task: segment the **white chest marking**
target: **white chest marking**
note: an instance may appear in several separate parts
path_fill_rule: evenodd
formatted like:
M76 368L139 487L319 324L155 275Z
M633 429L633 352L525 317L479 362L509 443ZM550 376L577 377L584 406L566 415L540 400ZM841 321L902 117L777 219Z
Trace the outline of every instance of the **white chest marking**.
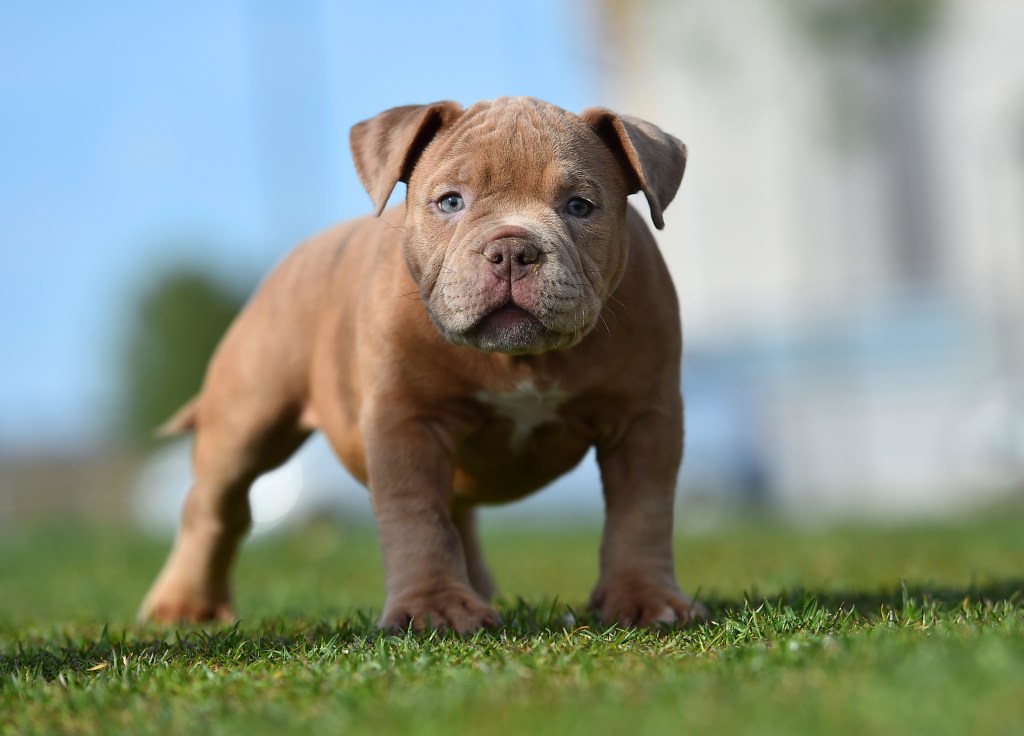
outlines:
M495 393L482 390L476 393L476 398L483 403L491 406L498 415L510 419L513 423L511 442L513 448L519 447L538 426L559 421L558 408L568 397L567 393L556 386L541 392L531 380L524 380L510 391Z

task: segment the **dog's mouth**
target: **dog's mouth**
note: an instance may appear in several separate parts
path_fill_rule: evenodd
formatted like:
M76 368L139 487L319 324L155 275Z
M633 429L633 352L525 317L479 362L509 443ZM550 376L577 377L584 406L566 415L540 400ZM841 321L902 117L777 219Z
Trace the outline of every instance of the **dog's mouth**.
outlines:
M549 331L531 312L510 301L485 314L465 335L473 345L482 350L512 354L538 352L544 349L547 341L542 338Z
M543 327L539 320L527 310L512 302L508 302L485 315L473 329L490 332L499 331L519 331L532 329L534 325Z
M563 341L561 336L549 329L533 313L510 300L488 312L467 330L457 335L449 335L449 339L453 342L489 352L498 352L508 354L535 354L559 347Z

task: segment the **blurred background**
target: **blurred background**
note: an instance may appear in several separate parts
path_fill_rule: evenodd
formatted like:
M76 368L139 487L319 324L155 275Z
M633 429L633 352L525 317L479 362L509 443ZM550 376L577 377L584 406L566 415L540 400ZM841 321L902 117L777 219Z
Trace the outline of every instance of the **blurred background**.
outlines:
M299 241L337 221L370 211L347 150L350 125L395 105L452 98L464 104L508 94L538 96L573 111L601 104L651 120L689 144L688 172L658 240L674 274L683 305L688 446L679 502L692 508L753 508L809 518L947 514L1024 493L1024 53L1024 4L1016 0L600 0L500 0L455 7L394 0L360 4L321 2L125 3L0 3L0 526L54 516L130 521L168 533L188 485L188 442L156 443L151 430L196 391L214 344L263 274ZM293 462L260 482L253 495L258 532L326 514L368 519L367 495L339 468L323 442L314 438ZM589 457L582 468L545 493L501 512L511 518L598 519L602 510L597 473Z

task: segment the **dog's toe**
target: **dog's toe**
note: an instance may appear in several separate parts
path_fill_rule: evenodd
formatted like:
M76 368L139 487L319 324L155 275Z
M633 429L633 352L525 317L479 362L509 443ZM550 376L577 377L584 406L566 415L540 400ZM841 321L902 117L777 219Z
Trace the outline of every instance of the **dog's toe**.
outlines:
M703 604L690 598L676 587L630 582L603 587L592 596L590 604L604 622L627 626L687 626L706 618L709 613Z
M500 615L480 599L476 593L468 589L453 588L445 590L406 595L388 603L378 625L382 629L396 631L406 630L410 627L418 633L433 629L454 631L463 634L469 634L481 629L499 626L502 621Z

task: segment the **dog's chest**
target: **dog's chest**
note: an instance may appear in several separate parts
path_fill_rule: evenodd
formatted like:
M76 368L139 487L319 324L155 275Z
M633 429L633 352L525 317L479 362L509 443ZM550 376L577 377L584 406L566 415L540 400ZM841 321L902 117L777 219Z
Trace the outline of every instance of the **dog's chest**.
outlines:
M560 422L559 408L569 397L567 393L556 386L541 389L531 380L524 380L508 391L496 392L481 390L476 393L477 400L491 408L495 415L512 422L510 442L513 449L521 448L527 439L540 427L552 423Z

